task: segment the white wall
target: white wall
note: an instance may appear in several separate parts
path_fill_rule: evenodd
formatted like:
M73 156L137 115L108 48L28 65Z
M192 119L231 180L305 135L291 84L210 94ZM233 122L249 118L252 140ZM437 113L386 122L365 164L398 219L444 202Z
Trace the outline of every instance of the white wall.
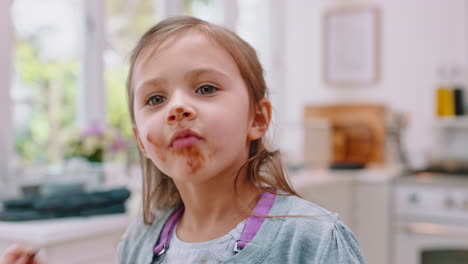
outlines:
M466 0L373 0L365 1L313 0L292 0L288 2L287 49L287 85L288 93L286 113L289 124L302 121L302 110L304 105L310 103L337 102L363 102L373 101L387 103L393 110L409 112L411 120L405 140L413 158L419 157L430 144L430 134L428 130L434 118L434 92L437 82L436 69L443 63L457 64L467 70L467 35L468 25ZM323 11L328 8L342 6L343 4L370 5L378 6L381 11L381 79L377 84L368 87L346 88L333 88L324 83L321 76L321 22ZM299 129L292 129L282 141L283 149L300 148L301 144Z

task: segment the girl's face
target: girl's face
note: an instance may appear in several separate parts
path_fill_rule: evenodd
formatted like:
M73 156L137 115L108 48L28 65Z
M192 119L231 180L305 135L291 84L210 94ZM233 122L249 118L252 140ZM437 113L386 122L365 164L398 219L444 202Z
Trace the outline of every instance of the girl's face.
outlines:
M164 43L158 50L144 48L135 65L133 76L135 126L134 131L141 151L164 173L172 178L177 183L193 183L206 181L218 176L236 173L240 166L247 160L249 141L259 138L252 131L252 124L249 113L249 98L248 91L234 60L225 50L200 33L188 32Z

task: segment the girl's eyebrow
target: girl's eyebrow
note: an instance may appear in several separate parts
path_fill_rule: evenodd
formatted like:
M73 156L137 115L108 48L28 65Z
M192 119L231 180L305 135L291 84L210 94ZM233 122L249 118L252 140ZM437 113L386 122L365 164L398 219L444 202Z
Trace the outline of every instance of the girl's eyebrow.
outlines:
M151 78L142 82L137 85L135 91L137 91L142 92L139 90L143 90L147 87L153 87L165 84L166 82L167 81L162 78L156 77L155 78Z
M188 80L192 80L198 78L202 75L207 74L215 75L223 79L228 79L228 75L224 73L221 71L211 68L199 68L190 71L184 75L184 79Z

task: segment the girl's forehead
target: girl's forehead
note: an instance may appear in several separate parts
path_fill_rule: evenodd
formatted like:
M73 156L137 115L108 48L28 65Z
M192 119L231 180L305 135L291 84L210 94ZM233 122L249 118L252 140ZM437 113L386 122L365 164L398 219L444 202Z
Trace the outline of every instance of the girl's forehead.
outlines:
M164 39L156 39L150 42L143 47L141 51L136 60L135 66L136 65L150 58L153 59L157 58L160 54L167 50L176 46L177 47L182 48L182 46L176 45L185 39L200 40L196 42L196 43L219 48L224 51L227 52L215 39L207 34L201 32L197 30L187 30L180 32L176 33Z
M230 69L231 73L239 73L239 68L236 61L229 51L216 42L214 38L195 30L187 30L189 31L179 33L162 40L157 40L149 43L144 46L135 61L133 72L133 77L136 77L135 74L139 76L141 73L151 69L151 65L155 65L160 57L165 62L168 58L166 55L177 57L170 57L169 61L182 60L189 58L192 63L196 61L206 63L207 61L216 62L217 67L228 69ZM186 54L181 56L180 58L181 54Z

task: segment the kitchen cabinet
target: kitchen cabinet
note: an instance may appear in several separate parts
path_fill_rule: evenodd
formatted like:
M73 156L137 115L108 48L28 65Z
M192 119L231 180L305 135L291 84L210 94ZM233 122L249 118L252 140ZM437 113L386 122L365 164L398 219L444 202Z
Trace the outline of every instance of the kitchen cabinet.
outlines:
M291 173L291 180L292 184L296 190L303 198L329 210L338 213L340 217L356 236L360 244L365 260L367 264L390 264L391 224L391 188L393 179L400 175L400 171L396 168L388 168L386 169L368 169L353 171L343 171L315 170L295 172Z
M390 248L391 238L390 234L391 226L391 208L390 203L391 199L390 195L391 185L388 183L370 183L363 181L355 183L354 192L354 209L352 229L358 240L363 251L363 253L367 264L390 264Z
M302 198L311 202L332 212L337 213L346 225L352 226L353 222L352 206L353 198L352 200L353 192L353 179L344 177L340 179L330 180L323 177L324 176L323 172L316 171L295 176L294 180L292 182L295 189Z

